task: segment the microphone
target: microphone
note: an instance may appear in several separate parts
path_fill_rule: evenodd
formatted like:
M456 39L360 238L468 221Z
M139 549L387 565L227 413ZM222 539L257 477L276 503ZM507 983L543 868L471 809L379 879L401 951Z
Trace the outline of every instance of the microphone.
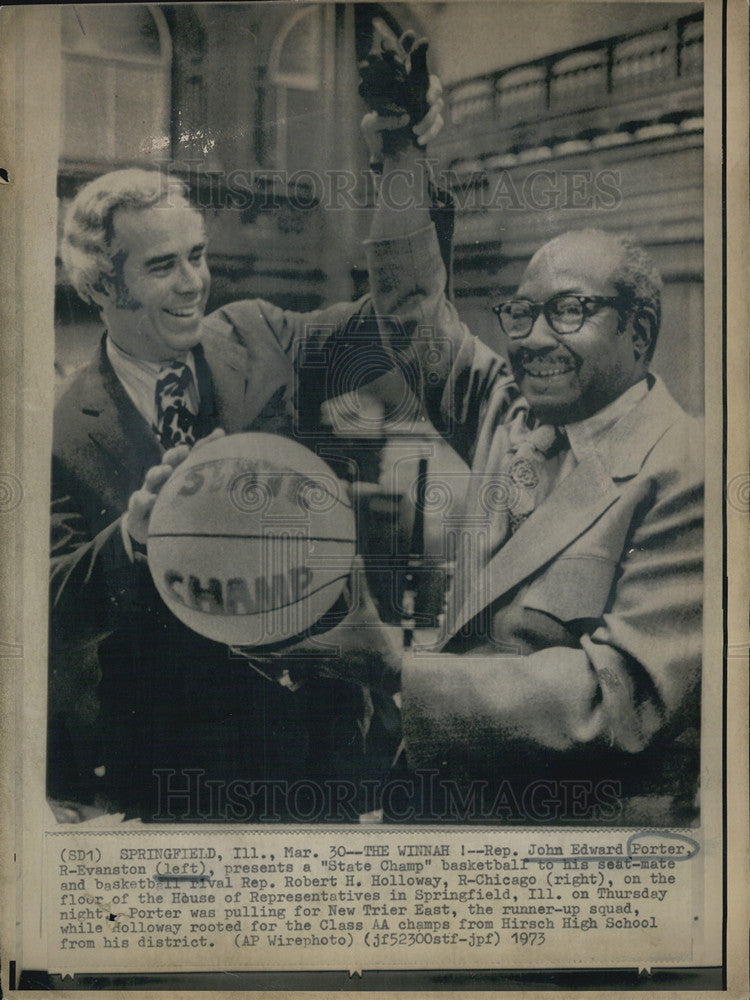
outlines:
M408 648L412 645L416 623L416 608L419 586L419 571L423 568L424 556L424 523L425 497L428 465L427 457L419 458L416 486L416 498L414 518L402 589L402 625L403 647Z

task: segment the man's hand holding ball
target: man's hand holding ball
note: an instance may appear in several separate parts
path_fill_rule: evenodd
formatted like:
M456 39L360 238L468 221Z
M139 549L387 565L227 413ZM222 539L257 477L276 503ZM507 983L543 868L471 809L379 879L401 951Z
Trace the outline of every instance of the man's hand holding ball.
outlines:
M224 430L217 428L211 434L196 442L192 448L183 444L165 451L161 464L152 467L146 472L142 487L130 496L124 522L125 529L134 542L142 546L147 544L149 522L155 501L159 493L176 468L182 464L193 451L224 436Z

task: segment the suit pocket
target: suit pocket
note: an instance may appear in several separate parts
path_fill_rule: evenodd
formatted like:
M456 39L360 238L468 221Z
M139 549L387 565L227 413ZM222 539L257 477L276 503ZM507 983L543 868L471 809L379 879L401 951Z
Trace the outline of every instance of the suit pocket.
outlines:
M529 608L542 611L562 621L571 621L601 617L608 605L616 567L616 561L590 556L569 556L560 558L551 564L541 576L531 584L523 598L523 604Z

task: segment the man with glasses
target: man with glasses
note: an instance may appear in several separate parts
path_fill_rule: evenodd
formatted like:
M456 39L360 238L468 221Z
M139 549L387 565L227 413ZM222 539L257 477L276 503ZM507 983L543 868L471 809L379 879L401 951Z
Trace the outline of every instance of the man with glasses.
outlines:
M532 257L514 297L493 307L505 337L510 365L470 333L444 295L440 257L423 199L417 196L395 221L388 204L380 203L373 235L398 229L404 238L400 248L390 247L390 266L406 290L399 299L397 349L411 352L421 368L424 406L435 425L451 442L470 467L463 523L446 526L446 550L456 549L456 569L442 641L433 650L419 649L403 663L402 690L406 754L411 770L433 769L463 789L459 797L445 795L446 784L432 781L403 812L404 819L582 820L622 823L687 823L695 814L702 629L702 443L700 422L688 417L649 368L660 324L660 276L648 253L631 239L593 229L561 234ZM427 181L409 152L399 157L398 168L417 194ZM393 283L381 273L374 297L384 297Z

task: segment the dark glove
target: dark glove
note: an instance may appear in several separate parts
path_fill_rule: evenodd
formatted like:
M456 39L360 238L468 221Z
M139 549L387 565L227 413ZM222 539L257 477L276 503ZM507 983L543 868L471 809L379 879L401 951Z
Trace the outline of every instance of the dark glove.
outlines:
M422 38L416 44L414 31L407 31L400 38L397 49L386 39L381 41L380 52L371 52L359 66L360 80L359 93L371 109L384 116L409 114L409 122L401 129L383 134L384 153L387 157L406 148L416 140L411 129L424 118L430 108L427 98L430 81L426 60L428 41Z

